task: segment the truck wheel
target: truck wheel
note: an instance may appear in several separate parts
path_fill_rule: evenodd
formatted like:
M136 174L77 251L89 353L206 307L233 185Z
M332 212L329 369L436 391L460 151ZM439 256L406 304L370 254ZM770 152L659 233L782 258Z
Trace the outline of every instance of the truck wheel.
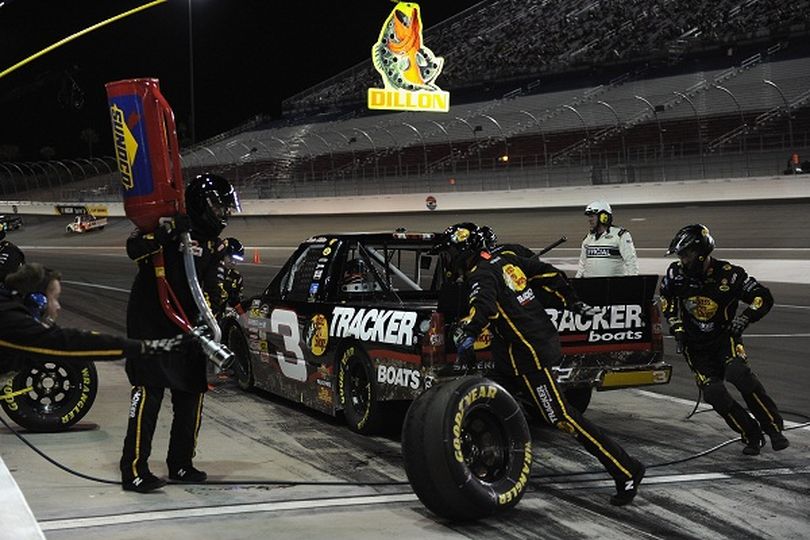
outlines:
M340 403L343 408L345 419L351 430L363 434L371 434L379 432L385 421L385 408L383 403L378 400L378 391L375 381L373 368L367 355L359 346L353 345L345 350L338 360L338 391Z
M564 392L566 399L570 405L576 409L581 413L584 413L587 409L591 400L593 389L590 387L577 387L566 389Z
M229 349L236 355L236 360L233 365L233 369L239 386L244 390L250 390L254 388L255 381L252 370L251 355L247 341L241 330L237 325L234 324L229 326L227 336L227 342Z
M0 405L9 417L19 425L31 431L40 432L55 432L64 431L84 417L89 411L95 399L98 386L98 376L94 363L87 361L55 361L50 360L43 362L27 362L19 371L8 374L2 381L2 393L7 395L22 391L24 392L9 399L0 401Z
M482 518L515 506L523 496L530 476L532 460L531 440L528 425L517 402L503 387L492 381L479 377L465 377L433 387L418 397L407 411L402 434L402 450L406 472L412 487L423 504L438 516L456 521L467 521Z

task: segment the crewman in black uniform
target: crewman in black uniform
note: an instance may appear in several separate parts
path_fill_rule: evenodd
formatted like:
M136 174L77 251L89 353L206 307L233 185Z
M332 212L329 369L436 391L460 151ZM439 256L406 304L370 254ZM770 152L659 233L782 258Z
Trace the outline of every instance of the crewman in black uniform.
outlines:
M25 257L22 251L14 244L5 238L6 234L5 230L0 230L0 284L7 275L19 269L25 262Z
M179 234L190 227L197 277L213 313L220 312L227 299L222 280L224 273L222 262L224 245L218 236L226 225L231 211L239 211L239 201L233 186L222 176L204 174L193 179L186 188L185 197L188 220L178 216L170 230L160 227L155 234L141 234L138 230L127 242L127 254L138 263L138 272L131 291L127 313L128 336L135 338L159 338L177 334L178 326L166 316L160 304L155 270L150 255L162 250L165 262L165 277L176 296L178 303L192 325L197 324L198 310L188 285ZM202 414L203 394L207 390L206 357L201 352L181 358L161 357L157 365L128 361L126 367L132 388L128 428L120 463L123 490L144 493L158 489L167 483L151 473L148 464L156 422L165 388L171 389L173 416L167 459L170 480L199 484L207 479L207 474L192 465Z
M227 299L226 303L228 307L239 310L243 298L244 288L244 282L241 274L238 269L238 264L244 261L245 252L244 247L238 239L231 237L225 238L224 263L224 281L223 286L227 295Z
M60 310L61 280L60 273L36 263L29 263L8 274L0 288L0 348L5 359L22 362L35 358L44 359L58 357L65 360L76 359L98 361L117 360L123 357L139 359L170 351L183 351L194 339L190 336L175 336L162 340L138 340L69 328L62 328L54 324Z
M492 349L496 371L524 388L548 423L574 436L585 449L599 460L615 480L617 493L610 498L611 505L621 506L632 502L645 472L643 464L629 455L596 426L567 403L551 372L551 366L560 362L561 348L557 331L534 292L534 288L542 288L560 298L566 308L581 316L592 317L597 311L578 300L564 273L551 265L538 260L520 257L507 249L493 254L488 251L486 233L471 223L461 223L448 228L434 251L442 254L444 267L454 276L463 276L469 285L469 311L454 334L459 360L472 356L474 342L483 329L489 327L493 334Z
M710 256L715 244L708 228L699 223L681 228L671 242L667 254L677 254L680 260L670 265L660 287L662 311L670 326L670 331L677 340L679 352L683 352L705 399L733 430L741 434L744 444L743 453L757 456L765 442L763 432L769 435L774 450L782 450L790 445L783 433L783 420L775 404L749 366L741 336L748 325L764 317L774 304L770 291L740 267ZM730 382L740 391L753 417L729 394L724 381ZM749 305L739 315L736 310L740 301Z

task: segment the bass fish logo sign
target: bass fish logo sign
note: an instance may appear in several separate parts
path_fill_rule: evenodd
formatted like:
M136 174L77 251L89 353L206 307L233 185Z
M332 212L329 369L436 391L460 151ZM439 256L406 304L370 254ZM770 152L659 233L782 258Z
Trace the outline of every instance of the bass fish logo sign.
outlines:
M436 56L423 44L421 10L418 4L409 2L398 2L384 23L377 41L372 47L372 60L375 68L382 77L385 89L368 88L368 109L449 112L449 93L440 89L435 82L443 67L444 59Z

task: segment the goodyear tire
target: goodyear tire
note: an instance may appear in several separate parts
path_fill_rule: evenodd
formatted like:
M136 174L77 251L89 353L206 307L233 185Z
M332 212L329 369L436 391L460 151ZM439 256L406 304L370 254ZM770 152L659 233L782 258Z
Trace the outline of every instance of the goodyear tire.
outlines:
M515 506L523 496L530 475L532 459L530 432L525 418L517 402L501 385L480 377L464 377L432 388L417 398L408 410L402 432L402 451L407 475L415 492L424 505L438 516L455 521L467 521L482 518Z
M351 430L363 434L371 434L379 432L385 423L385 408L383 403L378 400L378 389L375 381L373 368L367 355L357 344L347 348L338 358L338 388L339 400L344 412L345 419Z
M570 405L576 409L581 413L584 413L587 409L591 400L593 389L590 387L577 387L566 389L564 392L566 399Z
M227 330L227 342L229 349L236 355L236 360L233 365L233 369L238 385L244 390L250 390L254 388L255 382L252 370L251 355L248 343L241 329L236 324L230 324Z
M40 432L57 432L66 430L84 417L89 411L96 397L98 386L98 376L94 363L86 361L26 361L18 371L4 375L2 381L2 394L7 395L20 393L0 402L4 411L17 424L31 431Z

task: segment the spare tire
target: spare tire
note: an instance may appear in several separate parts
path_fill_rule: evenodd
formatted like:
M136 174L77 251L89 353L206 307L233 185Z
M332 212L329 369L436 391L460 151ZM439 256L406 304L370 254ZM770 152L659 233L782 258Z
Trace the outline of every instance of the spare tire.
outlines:
M402 449L407 476L420 501L435 514L454 521L466 521L482 518L515 506L523 496L530 476L532 461L531 439L527 422L516 400L499 384L481 377L465 377L435 386L416 399L409 409L403 426Z
M98 376L94 363L90 361L72 360L55 360L37 361L30 360L20 365L17 371L7 374L1 382L3 395L18 394L0 401L0 405L12 420L19 425L31 431L40 432L57 432L66 430L85 416L89 411L96 397L98 386Z

